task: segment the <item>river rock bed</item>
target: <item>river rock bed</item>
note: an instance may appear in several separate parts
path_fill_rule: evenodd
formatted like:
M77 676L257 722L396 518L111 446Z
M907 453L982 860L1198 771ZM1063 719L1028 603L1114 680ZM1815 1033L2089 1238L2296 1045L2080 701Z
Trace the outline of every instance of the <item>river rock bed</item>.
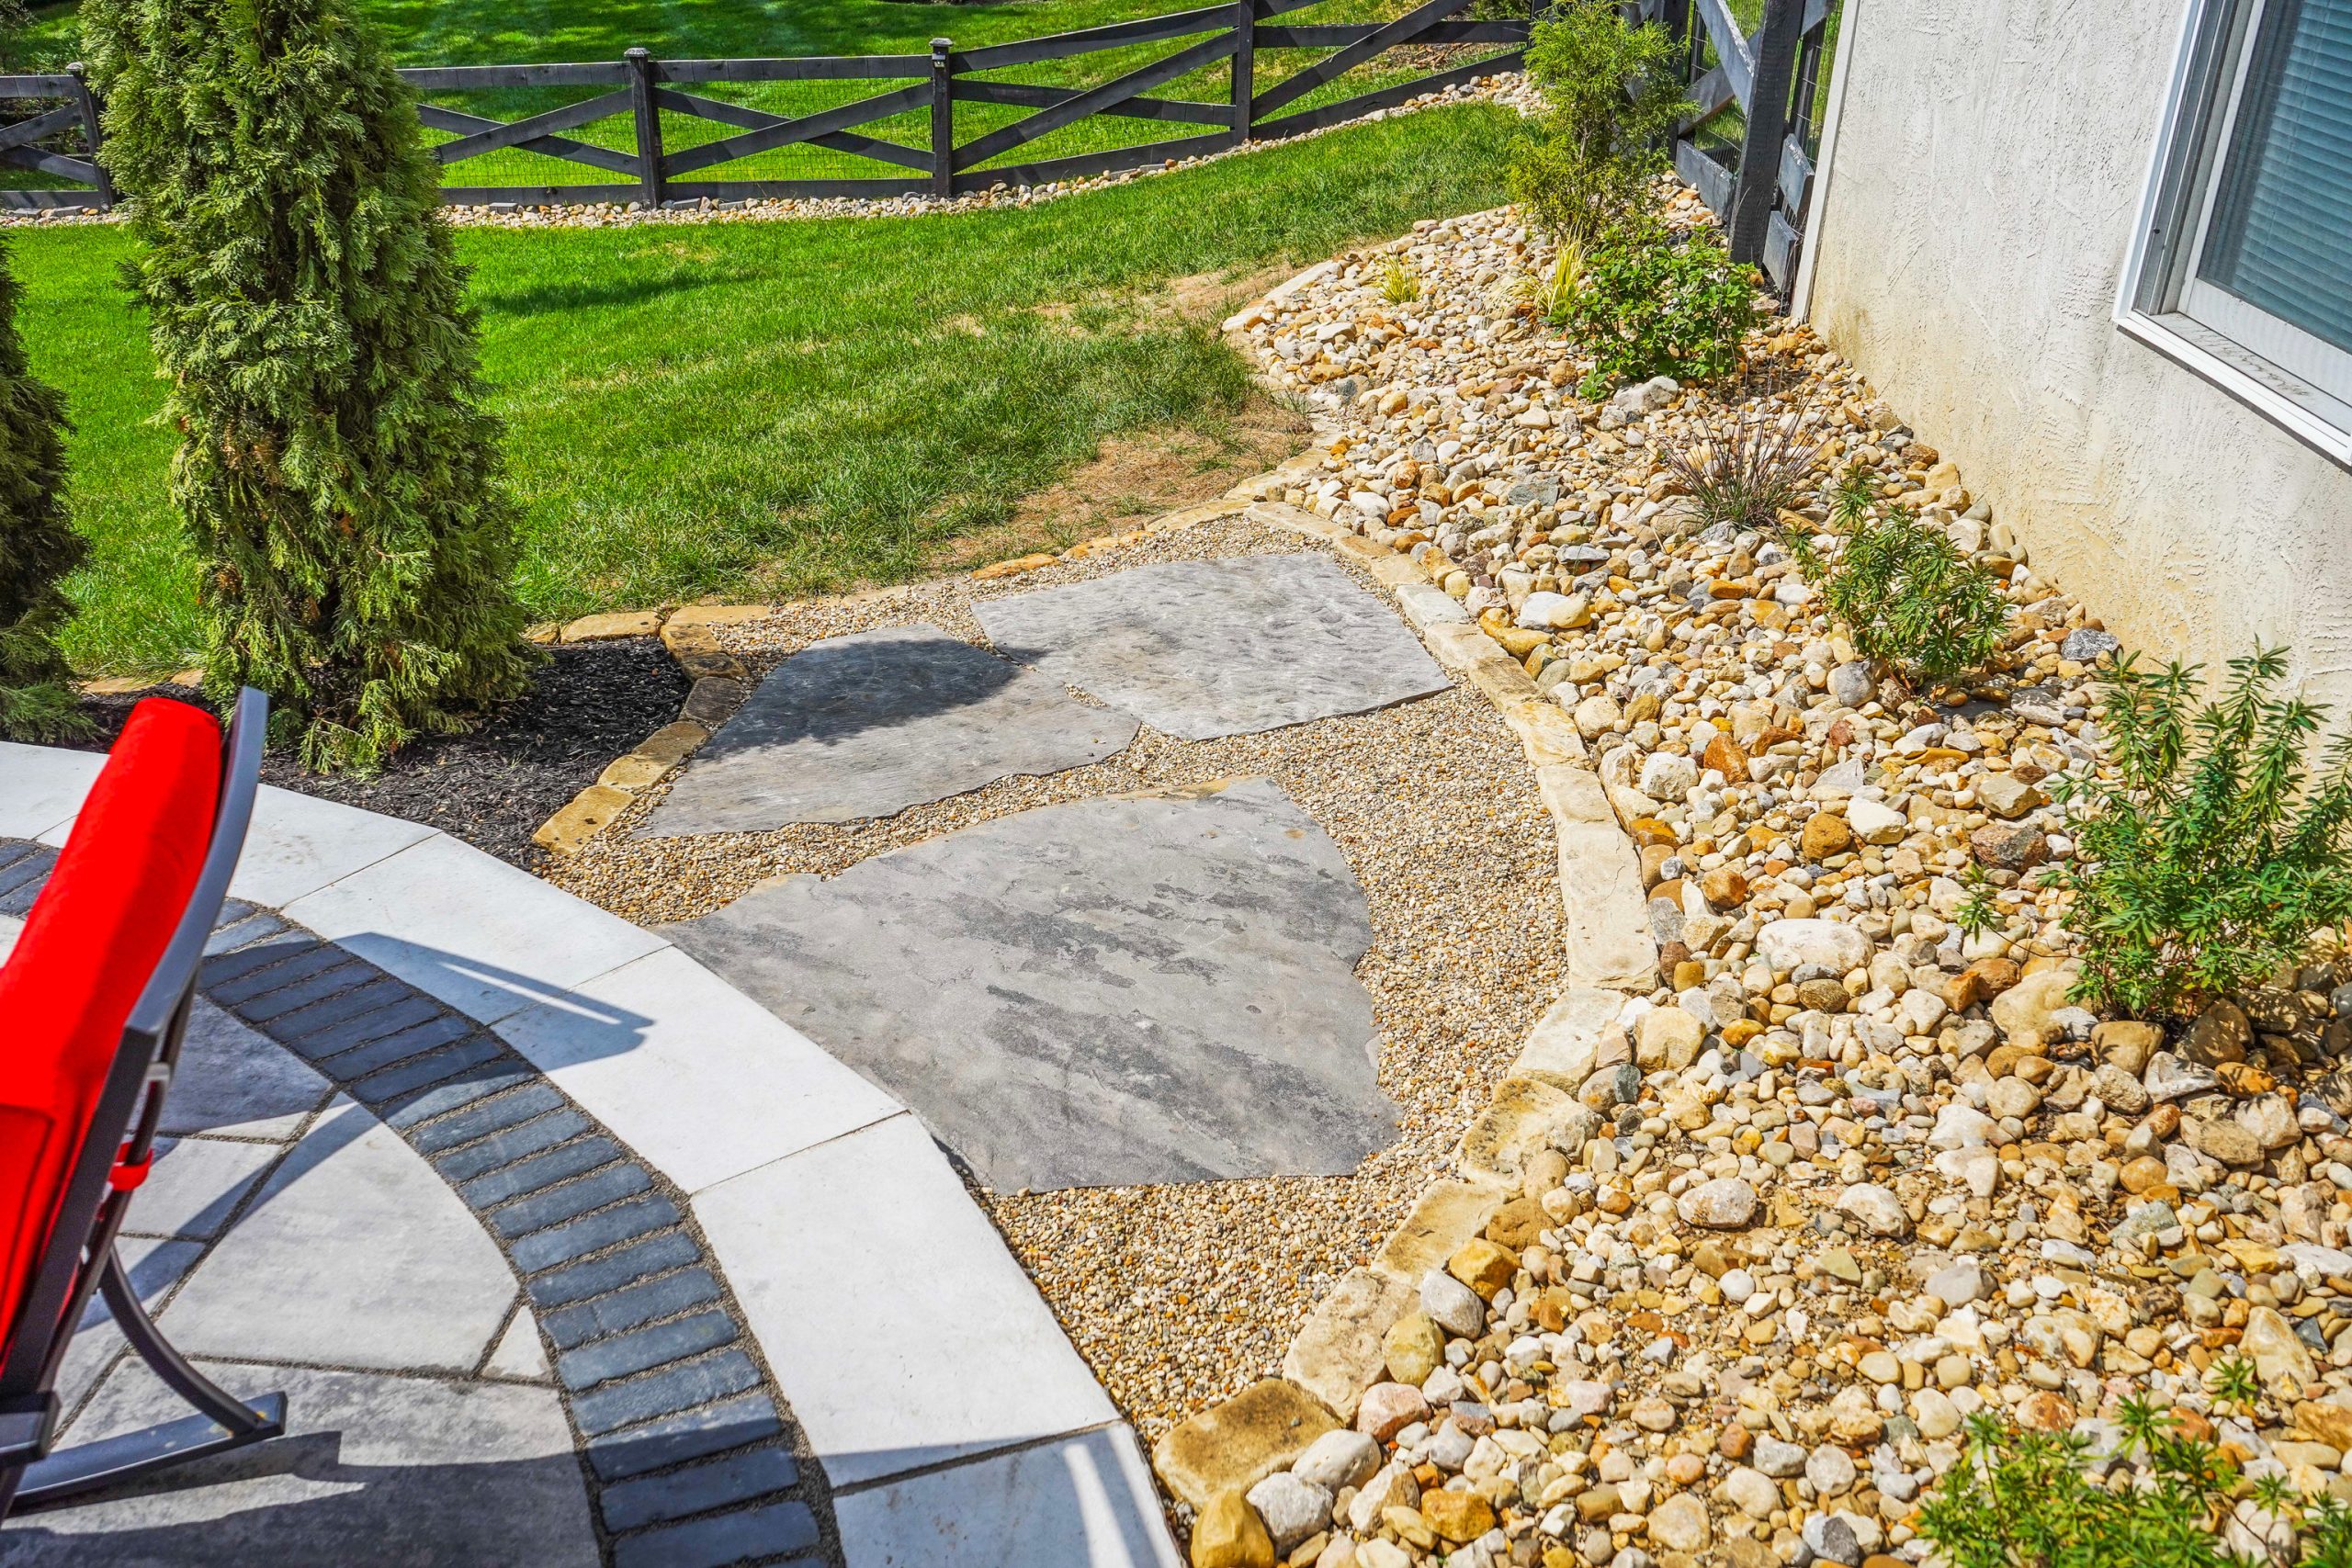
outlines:
M1305 506L1411 558L1573 716L1640 860L1661 966L1653 989L1603 1001L1506 1180L1477 1190L1484 1221L1422 1277L1370 1283L1388 1305L1352 1322L1377 1340L1371 1382L1336 1411L1274 1380L1170 1435L1155 1458L1193 1527L1194 1562L1358 1568L1906 1562L1928 1555L1911 1523L1919 1495L1961 1458L1964 1418L1979 1411L2089 1438L2103 1472L2120 1463L2119 1404L2144 1393L2256 1476L2352 1497L2351 1088L2333 1069L2352 1032L2352 964L2324 943L2308 965L2171 1032L2067 1003L2078 951L2046 870L2075 852L2053 782L2103 766L2093 678L2118 646L2089 607L2035 573L2028 552L1951 463L1808 329L1774 319L1750 338L1747 374L1724 390L1651 382L1594 405L1572 390L1589 363L1521 304L1551 254L1510 209L1441 222L1327 265L1233 319L1275 386L1309 398L1332 420L1319 472L1269 479L1263 497ZM1962 703L1900 690L1864 664L1771 539L1696 523L1659 451L1700 439L1739 404L1815 412L1828 471L1855 462L2001 579L2012 610L2007 649ZM2282 1550L2292 1530L2247 1499L2223 1525L2233 1551ZM1972 864L1992 890L1997 920L1973 936L1955 926ZM2261 1382L2257 1401L2225 1398L2217 1369L2244 1357ZM1414 275L1419 299L1386 298L1392 256ZM1674 193L1676 220L1704 221L1690 193Z

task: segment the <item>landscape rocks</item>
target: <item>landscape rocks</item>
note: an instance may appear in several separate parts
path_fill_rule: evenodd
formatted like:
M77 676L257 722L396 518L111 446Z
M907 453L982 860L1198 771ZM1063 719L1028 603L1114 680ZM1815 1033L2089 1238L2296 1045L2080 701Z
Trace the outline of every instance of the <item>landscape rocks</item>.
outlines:
M1700 526L1661 453L1722 428L1720 391L1651 383L1593 404L1575 395L1587 360L1515 301L1553 254L1510 209L1432 224L1341 263L1238 326L1275 383L1326 411L1321 457L1267 481L1263 497L1306 508L1408 559L1569 715L1639 863L1660 960L1654 982L1600 1003L1568 1082L1587 1113L1492 1200L1478 1289L1432 1274L1408 1345L1356 1423L1383 1462L1292 1559L1327 1568L1680 1568L1925 1561L1915 1509L1962 1457L1968 1418L1982 1414L2109 1444L2121 1401L2143 1395L2227 1446L2242 1468L2352 1500L2352 1087L2337 1075L2352 966L2332 942L2256 996L2213 1002L2188 1027L2104 1017L2075 998L2083 957L2056 874L2075 852L2064 784L2105 765L2095 680L2118 641L2030 563L2028 551L1942 457L1808 330L1771 321L1748 342L1755 406L1807 414L1834 469L1856 464L1997 577L2014 610L2002 653L1967 693L1917 692L1862 661L1770 536ZM1421 279L1419 299L1394 304L1378 287L1391 255ZM2251 1404L2221 1392L2242 1357L2263 1384ZM1539 594L1583 602L1572 627Z

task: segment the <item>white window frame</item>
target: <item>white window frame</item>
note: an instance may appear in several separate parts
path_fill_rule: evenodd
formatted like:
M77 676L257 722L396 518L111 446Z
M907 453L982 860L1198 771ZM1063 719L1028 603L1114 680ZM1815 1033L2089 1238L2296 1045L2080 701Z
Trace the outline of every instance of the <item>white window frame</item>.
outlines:
M2197 273L2219 175L2260 18L2274 0L2190 0L2116 311L2116 322L2125 333L2172 358L2276 423L2332 460L2352 468L2352 355L2200 279Z

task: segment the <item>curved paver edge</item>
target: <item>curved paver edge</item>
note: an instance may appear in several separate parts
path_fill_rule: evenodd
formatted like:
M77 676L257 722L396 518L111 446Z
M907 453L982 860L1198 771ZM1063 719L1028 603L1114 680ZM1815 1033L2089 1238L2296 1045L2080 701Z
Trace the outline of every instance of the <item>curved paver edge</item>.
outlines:
M670 943L441 831L304 795L265 786L232 897L278 912L491 1031L683 1193L838 1499L992 1462L1050 1443L1113 1439L1131 1561L1177 1562L1132 1434L985 1214L911 1112ZM97 754L0 741L0 835L60 845L104 759ZM916 1222L956 1279L955 1312L938 1314L908 1290L890 1224ZM850 1568L890 1561L910 1525L904 1509L846 1510L836 1501ZM929 1484L909 1507L963 1507ZM868 1552L850 1517L872 1519L878 1541Z

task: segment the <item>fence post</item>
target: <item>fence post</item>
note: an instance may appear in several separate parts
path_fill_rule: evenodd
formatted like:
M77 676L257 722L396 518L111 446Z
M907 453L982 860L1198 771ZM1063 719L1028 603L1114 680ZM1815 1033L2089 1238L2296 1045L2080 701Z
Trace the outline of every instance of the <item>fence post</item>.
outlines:
M935 37L932 41L931 142L933 161L933 195L944 200L953 195L953 158L955 148L953 104L952 39Z
M1787 130L1789 99L1805 0L1765 0L1762 23L1758 38L1752 89L1727 227L1729 251L1736 261L1760 263L1770 216L1775 203L1781 148Z
M1233 141L1238 144L1250 141L1252 118L1251 103L1254 94L1254 36L1256 21L1256 0L1233 0L1234 52L1231 68L1231 103L1230 130Z
M85 64L76 62L66 66L66 73L74 81L73 92L78 109L93 175L92 183L101 210L110 209L117 198L108 175L100 160L102 132L97 103L87 85Z
M658 210L663 199L662 141L658 106L654 96L655 70L650 51L640 46L625 50L624 60L628 69L643 205L650 210Z

